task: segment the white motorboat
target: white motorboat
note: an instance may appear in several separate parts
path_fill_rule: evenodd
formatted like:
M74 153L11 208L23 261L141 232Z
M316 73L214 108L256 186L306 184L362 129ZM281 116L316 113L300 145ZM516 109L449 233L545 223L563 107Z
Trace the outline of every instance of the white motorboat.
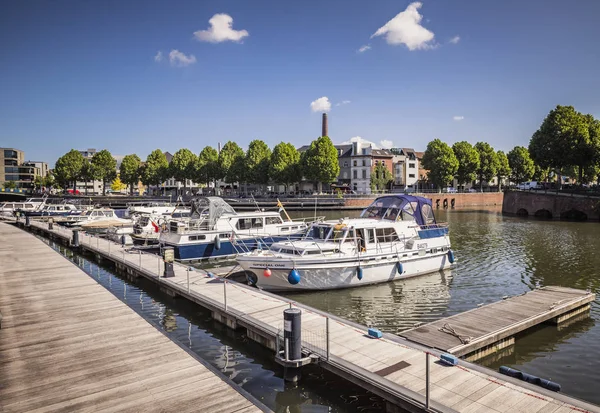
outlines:
M169 215L173 213L178 207L178 205L166 202L154 201L141 201L137 202L133 202L127 203L127 209L126 216L132 216L137 214L139 215L143 214L150 215L148 214L157 215Z
M82 226L89 223L104 221L109 221L119 223L132 223L132 220L123 219L118 217L113 209L107 208L94 208L89 210L83 211L79 214L71 214L61 220L66 226Z
M182 261L191 261L235 257L238 253L268 246L273 242L291 237L300 237L308 227L304 220L292 220L288 217L284 220L278 211L271 211L237 212L221 198L217 197L198 198L192 202L191 218L187 219L172 219L160 233L159 241L162 246L174 247L175 258Z
M314 223L301 240L290 240L273 243L269 249L257 250L237 256L237 261L249 274L249 282L263 289L276 291L293 290L321 290L353 287L390 281L442 270L451 267L455 260L446 225L436 223L430 199L407 195L391 195L378 198L363 211L360 218Z
M17 210L24 212L30 212L34 211L38 209L42 203L35 202L31 202L27 200L23 202L7 202L0 204L0 216L12 217Z
M158 243L161 229L165 228L169 221L172 219L184 220L190 218L191 214L189 209L185 208L178 208L170 214L145 214L139 215L135 222L131 236L134 244L139 244L146 245Z

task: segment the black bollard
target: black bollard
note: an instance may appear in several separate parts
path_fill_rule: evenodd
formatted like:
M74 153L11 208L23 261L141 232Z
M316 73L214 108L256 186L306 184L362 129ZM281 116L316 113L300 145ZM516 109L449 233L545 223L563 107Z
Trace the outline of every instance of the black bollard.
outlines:
M49 218L48 223L48 228L49 230L53 230L53 218Z
M73 230L72 233L72 246L75 247L79 247L79 230Z
M175 276L173 267L174 255L174 248L172 247L166 247L163 249L164 271L164 278L173 277Z
M301 310L297 308L284 309L284 357L288 360L299 360L302 358L301 335ZM284 367L284 380L290 382L296 382L300 380L300 368L294 367Z
M25 224L28 228L30 225L30 217L31 216L27 215L25 217Z

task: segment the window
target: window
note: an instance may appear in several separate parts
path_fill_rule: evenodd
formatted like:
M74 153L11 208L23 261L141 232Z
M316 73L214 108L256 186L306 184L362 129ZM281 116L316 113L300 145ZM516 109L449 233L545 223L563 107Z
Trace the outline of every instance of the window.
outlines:
M266 217L266 225L274 225L282 223L282 221L280 217Z
M8 150L4 150L4 158L18 158L18 155L16 151Z
M391 242L396 241L398 240L398 236L394 228L380 228L376 229L376 236L378 241L381 242Z
M258 228L263 228L263 222L262 218L247 218L243 219L239 219L236 225L237 228L241 230L253 229Z
M348 179L348 174L345 170L343 173L343 179Z
M377 159L375 162L375 165L378 165L379 163L379 162Z
M385 165L385 160L381 160L383 161L381 162L384 167Z
M17 166L18 164L16 160L10 159L5 159L4 164L4 165L9 166Z
M367 172L364 168L362 171L362 178L365 179L367 178Z
M189 236L189 241L201 240L205 240L206 238L206 236L204 235L197 235L193 236Z
M219 238L223 239L224 238L229 238L230 236L230 234L228 233L221 233L220 235L219 233Z
M367 149L365 148L362 149L362 154L365 155L367 154Z
M366 231L369 243L374 243L375 241L375 229L367 229Z
M409 178L415 178L415 174L409 174Z
M358 165L357 160L354 160L353 162L353 166L357 167L356 166Z
M353 178L356 179L357 179L357 170L354 170L353 173ZM356 190L356 186L355 184L355 188Z
M345 161L344 160L343 167L348 167L348 163L349 162Z
M415 163L409 163L409 168L415 168Z
M362 161L362 166L366 166L366 161L364 158Z

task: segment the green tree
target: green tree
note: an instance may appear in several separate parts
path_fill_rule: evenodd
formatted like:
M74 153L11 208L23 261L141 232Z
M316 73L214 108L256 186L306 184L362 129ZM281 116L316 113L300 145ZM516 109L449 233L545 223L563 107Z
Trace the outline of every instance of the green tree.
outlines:
M422 167L428 170L428 179L439 188L445 187L448 183L452 181L457 172L459 167L459 163L451 147L439 139L436 139L428 143L428 144L422 160Z
M184 194L187 192L187 180L194 180L196 173L196 155L186 148L179 150L174 154L169 167L170 175L174 177L178 182L183 182Z
M115 178L117 174L116 167L116 161L108 150L102 150L96 153L95 153L91 161L93 167L95 178L103 182L103 195L106 195L106 187L108 182L112 182Z
M371 190L375 192L376 191L381 191L389 188L390 183L394 180L391 172L387 169L383 163L377 163L371 175Z
M3 183L4 190L5 189L16 189L17 187L16 183L13 181L7 181Z
M539 182L547 182L550 176L551 172L550 167L544 168L534 163L534 171L532 179Z
M96 175L95 173L93 164L87 159L84 159L84 160L78 179L84 182L85 184L85 193L87 196L88 192L88 188L87 185L89 181L93 181Z
M165 155L159 148L149 154L144 165L141 169L141 175L143 184L147 186L152 185L158 186L167 178L169 165Z
M488 143L484 142L479 142L475 144L475 149L479 152L480 165L477 171L477 175L480 182L480 191L483 187L483 181L485 181L489 184L490 181L496 176L499 164L498 158L496 153L492 147Z
M584 115L578 112L571 106L558 106L549 112L539 128L532 136L529 146L530 155L534 162L542 168L549 168L558 172L570 167L579 167L579 180L582 180L585 169L598 163L600 156L600 127L597 120L590 115Z
M37 190L41 190L41 189L44 185L44 179L42 176L38 175L37 174L34 180L34 189Z
M533 161L530 156L527 148L520 146L516 146L509 152L507 156L510 168L511 168L511 180L516 183L519 184L523 182L531 180L535 171L535 166Z
M218 179L219 173L218 153L212 146L207 146L200 152L196 162L196 181L204 183L208 186L211 181Z
M480 163L479 156L479 152L469 143L465 141L455 143L452 147L452 149L458 161L459 166L455 176L458 182L458 185L462 185L475 180L476 178Z
M511 170L507 156L503 151L497 151L498 167L496 172L498 180L498 191L501 192L502 180L505 178L510 176Z
M139 183L141 169L140 171L141 162L140 158L135 154L125 155L122 161L120 167L120 178L124 184L128 185L130 189L130 195L133 195L134 191L134 187Z
M240 173L243 173L243 166L245 155L243 150L237 143L230 141L226 142L221 151L218 158L219 168L219 178L224 179L227 183L232 183L240 181Z
M43 184L48 190L56 186L56 180L53 172L51 171L49 171L45 178L44 176Z
M71 150L56 161L54 172L55 177L61 186L66 189L70 183L72 184L72 188L76 190L76 182L80 175L84 162L84 157L78 150Z
M267 144L261 140L254 140L250 142L245 159L245 165L247 181L254 184L266 185L269 181L269 171L271 155L271 151Z
M285 185L286 193L290 184L297 182L301 179L300 155L296 148L290 143L281 142L274 147L270 163L270 170L269 174L276 183Z
M303 153L301 157L303 174L306 178L317 182L318 186L318 192L322 193L322 183L330 183L337 180L340 170L338 159L338 153L332 142L328 136L323 136L311 142L310 147Z

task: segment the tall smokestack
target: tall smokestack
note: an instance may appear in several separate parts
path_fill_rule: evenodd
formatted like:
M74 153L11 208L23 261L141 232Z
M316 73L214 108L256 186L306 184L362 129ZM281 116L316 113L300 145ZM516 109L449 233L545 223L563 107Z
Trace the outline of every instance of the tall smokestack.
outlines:
M327 113L323 113L322 118L322 135L320 136L328 136L328 122Z

